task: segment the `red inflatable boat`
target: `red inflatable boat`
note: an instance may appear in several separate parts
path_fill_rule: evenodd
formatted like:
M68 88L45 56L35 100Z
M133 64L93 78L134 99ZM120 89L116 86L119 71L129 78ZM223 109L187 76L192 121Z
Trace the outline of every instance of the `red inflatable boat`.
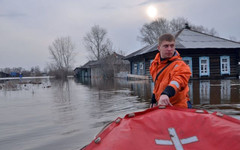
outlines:
M167 107L162 106L153 108L144 111L128 114L123 118L118 118L106 127L103 131L99 133L93 141L82 150L240 150L240 120L231 117L217 112L211 114L204 110L189 109L185 109L173 107Z

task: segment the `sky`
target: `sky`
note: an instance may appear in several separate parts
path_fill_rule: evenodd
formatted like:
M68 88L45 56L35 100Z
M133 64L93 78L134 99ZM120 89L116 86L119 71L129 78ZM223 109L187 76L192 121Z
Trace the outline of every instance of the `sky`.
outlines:
M28 70L32 67L39 66L42 71L51 61L51 57L48 49L55 39L69 36L74 44L76 54L73 69L85 64L88 60L89 54L83 43L83 37L90 31L92 26L97 25L107 30L107 37L111 40L116 51L122 51L127 55L145 46L137 38L140 34L140 30L143 25L150 22L159 17L163 17L169 20L179 17L184 17L190 22L195 25L201 25L208 28L213 28L218 32L218 36L224 38L234 37L238 41L240 41L240 1L236 0L147 0L68 0L0 0L0 68L12 67L21 67ZM150 6L155 7L157 11L155 17L151 17L147 14L147 10Z

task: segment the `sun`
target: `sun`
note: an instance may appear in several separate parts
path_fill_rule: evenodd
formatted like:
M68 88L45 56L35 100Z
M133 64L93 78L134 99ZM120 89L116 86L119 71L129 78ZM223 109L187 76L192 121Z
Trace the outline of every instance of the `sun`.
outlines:
M147 13L150 18L154 19L157 15L157 11L156 7L152 6L149 6L147 9Z

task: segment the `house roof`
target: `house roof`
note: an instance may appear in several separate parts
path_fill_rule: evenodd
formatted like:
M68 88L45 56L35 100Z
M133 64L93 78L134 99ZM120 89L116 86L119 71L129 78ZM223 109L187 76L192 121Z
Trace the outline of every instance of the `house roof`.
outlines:
M94 62L91 64L89 65L92 66L96 66L103 63L107 61L114 61L111 63L116 64L129 64L129 61L127 60L125 60L125 56L119 54L115 52L114 53L104 58Z
M98 61L89 61L81 67L79 68L90 68L90 66L94 64L94 63Z
M191 30L187 29L184 29L177 33L176 38L177 43L176 44L176 49L179 48L187 49L198 48L240 48L240 43L239 43L225 39L218 37L210 35L196 31Z
M110 60L111 62L111 59L116 58L113 63L116 64L129 64L129 61L124 59L125 57L125 56L118 54L115 52L114 53L108 56L107 57L97 61L97 60L92 61L88 61L87 63L80 67L75 68L74 70L79 69L83 69L92 68L92 66L97 66L102 63L106 61L106 60Z
M189 29L188 29L185 28L174 34L176 38L176 49L195 49L214 48L222 48L226 49L231 48L240 48L240 43L229 40L214 36L203 33ZM141 55L155 51L157 51L158 42L155 43L151 45L147 46L146 46L141 49L134 52L128 55L125 59L128 59L136 56Z
M157 42L151 45L146 46L141 49L134 52L125 57L125 59L127 59L135 56L140 55L151 52L157 50L158 43Z

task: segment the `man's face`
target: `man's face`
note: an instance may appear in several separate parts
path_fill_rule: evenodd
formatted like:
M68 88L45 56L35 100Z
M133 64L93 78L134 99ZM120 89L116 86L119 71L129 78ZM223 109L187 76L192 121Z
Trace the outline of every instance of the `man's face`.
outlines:
M167 41L163 41L158 47L159 53L160 51L161 58L171 58L173 56L175 49L175 41L170 41L172 42Z

